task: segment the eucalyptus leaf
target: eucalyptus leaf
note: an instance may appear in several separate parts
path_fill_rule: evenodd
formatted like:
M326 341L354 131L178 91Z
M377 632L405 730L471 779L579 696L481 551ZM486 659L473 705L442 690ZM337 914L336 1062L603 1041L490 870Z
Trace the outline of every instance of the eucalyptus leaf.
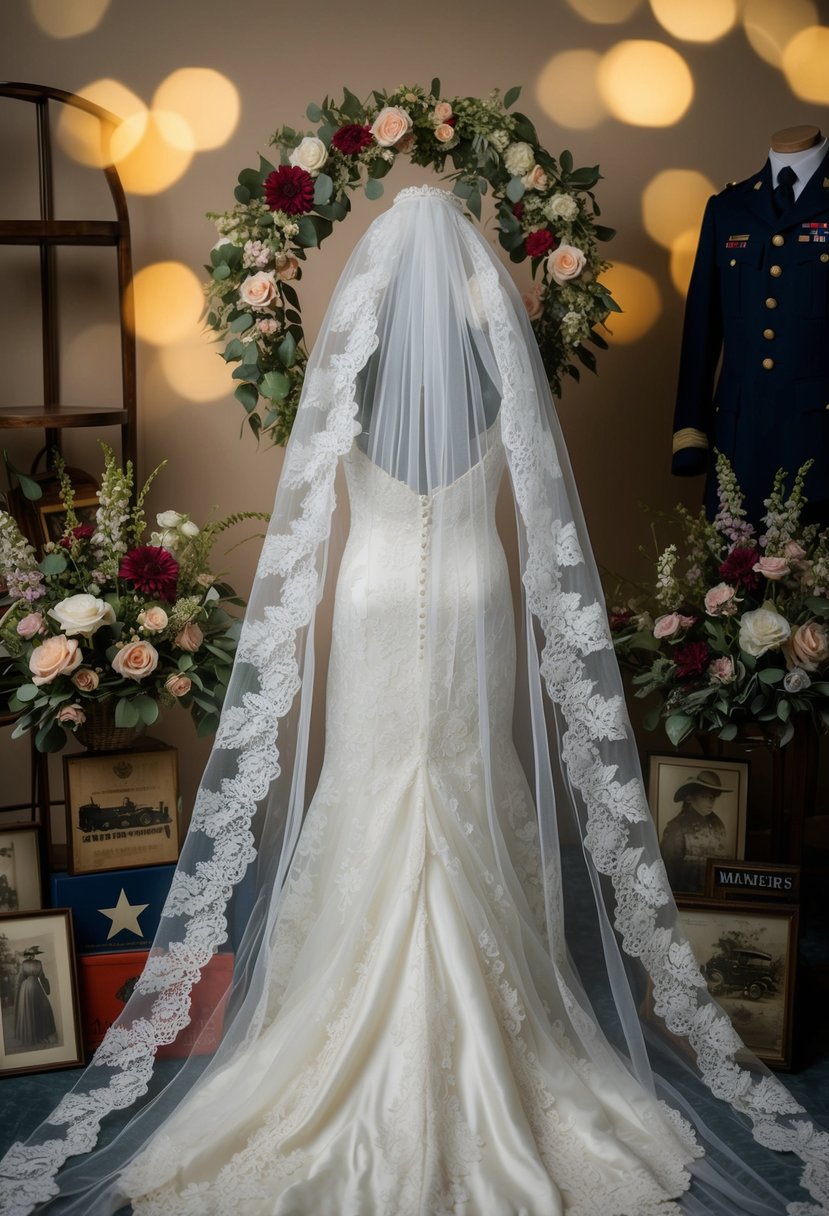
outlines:
M254 322L254 318L249 314L243 313L233 319L230 325L230 330L235 333L239 333L244 332L249 329Z
M733 740L736 736L738 732L737 724L733 723L726 723L718 733L720 739L727 741Z
M333 191L334 186L332 178L325 173L321 173L316 177L314 192L314 204L325 204L329 202Z
M22 703L26 703L31 701L38 696L40 689L35 684L25 684L20 686L15 690L15 694L18 701Z
M694 720L690 715L679 713L668 716L665 722L665 729L668 736L672 743L676 746L692 731L694 724Z
M260 388L261 393L270 400L279 401L284 400L290 390L290 378L283 373L275 370L267 372L262 380Z
M139 724L140 718L139 712L137 708L129 698L122 697L117 700L115 715L115 723L116 727L128 728L133 727Z
M282 341L277 349L277 354L284 367L289 368L293 365L296 359L296 341L289 332Z
M369 178L366 182L364 189L366 197L372 200L378 199L383 195L384 191L383 183L375 178Z
M784 669L774 668L769 668L761 670L758 674L758 677L761 682L767 684L773 684L781 682L786 674Z
M53 552L47 554L38 564L38 568L46 575L58 575L64 572L67 567L67 561L63 553Z
M521 178L516 176L511 178L506 188L506 197L510 199L513 203L519 201L523 196L525 192L525 188Z
M245 383L237 386L235 390L234 395L248 413L252 412L257 406L259 398L259 393L257 387L249 383Z

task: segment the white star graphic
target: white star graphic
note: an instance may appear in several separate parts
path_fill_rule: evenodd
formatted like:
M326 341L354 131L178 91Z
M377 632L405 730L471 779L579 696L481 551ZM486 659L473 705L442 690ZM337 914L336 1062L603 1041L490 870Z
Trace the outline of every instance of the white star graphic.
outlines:
M150 905L131 905L123 888L121 888L117 903L114 907L107 909L98 909L99 913L111 919L111 925L106 939L109 940L122 930L126 930L140 937L145 936L137 918Z

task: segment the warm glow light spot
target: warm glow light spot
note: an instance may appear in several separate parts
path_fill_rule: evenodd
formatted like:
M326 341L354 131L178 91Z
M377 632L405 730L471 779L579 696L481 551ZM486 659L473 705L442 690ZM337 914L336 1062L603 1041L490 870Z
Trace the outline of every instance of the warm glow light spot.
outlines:
M66 343L61 364L61 382L68 400L85 400L92 404L114 405L120 401L121 337L119 326L113 322L102 322L87 327L72 335ZM95 378L90 377L89 368L95 366Z
M674 37L690 41L709 42L724 36L736 23L738 12L736 0L682 0L650 0L650 5L657 20Z
M697 249L699 232L696 227L681 233L676 237L671 246L670 269L671 278L674 286L681 296L686 296Z
M183 398L196 402L206 402L232 395L235 386L232 376L233 367L226 364L220 356L220 345L203 340L195 343L163 347L159 352L159 360L162 372L170 386Z
M154 109L178 113L185 119L192 133L192 143L186 146L204 150L216 148L227 142L238 124L240 105L238 91L229 79L215 70L204 68L182 68L169 75L156 90L152 103Z
M199 331L199 320L202 310L203 296L199 280L192 270L182 263L167 261L152 264L142 269L133 278L136 335L154 345L164 346L192 342Z
M782 67L784 49L794 36L807 27L817 24L818 19L817 10L812 0L766 0L744 0L742 19L748 41L756 53L767 62L776 67Z
M101 124L97 118L73 106L65 105L60 107L56 127L57 140L61 148L75 160L83 164L100 168L111 162L109 141ZM124 119L144 115L146 108L141 98L117 80L105 78L93 82L77 90L78 94Z
M570 7L584 19L596 24L609 24L620 23L628 19L640 6L642 0L567 0Z
M173 112L153 110L133 116L120 125L113 135L110 146L113 160L117 167L124 189L131 193L146 195L163 191L180 179L188 168L193 156L193 138L189 126L182 116Z
M804 100L821 104L829 104L829 26L810 26L794 36L784 49L782 65L789 86L796 95Z
M543 110L561 126L576 129L585 129L596 126L607 116L607 110L596 88L596 73L601 59L597 52L586 49L574 49L555 55L542 70L537 79L535 87L536 99Z
M702 174L694 170L670 169L658 173L644 189L642 199L642 211L644 227L653 240L667 248L671 248L677 237L688 229L698 228L707 199L716 192L712 183Z
M694 94L693 78L687 64L678 52L664 44L652 41L633 40L620 42L603 56L597 74L598 90L613 115L617 118L632 125L657 127L672 125L681 119L690 105Z
M601 280L624 311L620 314L611 313L606 323L605 335L611 343L621 345L633 343L642 338L653 327L661 312L662 306L660 293L656 282L650 275L631 265L623 263L616 263L609 269L601 274Z
M29 0L32 13L37 24L45 33L60 39L75 37L89 32L98 25L109 7L110 0Z

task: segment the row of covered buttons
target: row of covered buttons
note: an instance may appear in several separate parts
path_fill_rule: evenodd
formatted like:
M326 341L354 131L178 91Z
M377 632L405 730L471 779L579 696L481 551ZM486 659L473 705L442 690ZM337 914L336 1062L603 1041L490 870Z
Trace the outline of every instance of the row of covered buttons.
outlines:
M432 498L427 495L419 495L420 509L420 543L418 589L418 657L423 657L425 647L426 627L426 584L432 504Z

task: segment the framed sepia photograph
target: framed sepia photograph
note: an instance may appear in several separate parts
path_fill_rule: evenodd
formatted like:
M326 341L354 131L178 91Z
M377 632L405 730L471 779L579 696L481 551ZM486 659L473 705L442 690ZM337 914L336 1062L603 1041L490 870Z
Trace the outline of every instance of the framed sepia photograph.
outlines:
M132 749L119 752L91 752L63 757L68 849L68 870L72 875L171 863L177 860L179 852L179 786L176 748L155 745L152 749Z
M716 858L709 858L707 871L706 894L713 899L751 900L762 901L767 899L779 902L797 902L800 894L800 866L790 863L756 862L737 859L720 860Z
M704 894L706 890L708 857L743 858L745 853L747 797L749 765L747 761L708 760L703 758L673 754L649 753L648 784L649 802L670 884L675 893Z
M63 535L66 522L66 511L60 499L45 496L37 504L37 513L43 542L59 541ZM74 500L74 509L79 524L95 525L99 501L94 492L87 489L85 493L78 494Z
M77 1066L83 1063L83 1054L71 914L66 908L28 913L11 913L0 919L0 1076Z
M729 1016L747 1047L769 1066L785 1069L791 1068L792 1046L792 1022L798 935L798 910L796 906L718 900L683 898L677 901L681 924L705 976L709 991Z
M43 907L43 881L41 867L40 829L35 826L0 828L0 914L34 910Z

